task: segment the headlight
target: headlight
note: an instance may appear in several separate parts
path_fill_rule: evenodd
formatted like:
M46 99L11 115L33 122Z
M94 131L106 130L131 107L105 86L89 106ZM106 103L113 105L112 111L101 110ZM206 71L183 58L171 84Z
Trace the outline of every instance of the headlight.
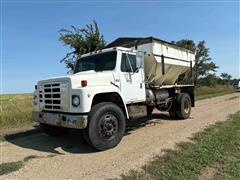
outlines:
M76 95L73 95L72 98L72 104L74 107L78 107L80 104L80 97Z

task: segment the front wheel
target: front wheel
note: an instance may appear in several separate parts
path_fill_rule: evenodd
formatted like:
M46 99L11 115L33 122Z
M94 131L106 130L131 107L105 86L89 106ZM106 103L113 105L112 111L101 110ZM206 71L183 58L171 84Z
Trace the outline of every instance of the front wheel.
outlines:
M125 132L125 128L126 124L125 120L125 116L121 108L115 104L110 102L103 102L94 106L90 112L88 118L88 125L86 129L84 129L84 137L87 142L95 148L99 150L104 150L112 148L119 144Z

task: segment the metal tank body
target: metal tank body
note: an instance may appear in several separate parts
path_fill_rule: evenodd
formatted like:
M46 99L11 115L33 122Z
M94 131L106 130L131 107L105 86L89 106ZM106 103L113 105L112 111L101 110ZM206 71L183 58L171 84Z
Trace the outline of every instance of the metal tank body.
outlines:
M136 50L145 51L144 63L145 77L146 82L147 82L153 86L172 85L176 84L179 76L191 71L195 64L195 52L186 49L165 41L152 37L145 38L119 38L108 45L107 47L121 46L129 48Z

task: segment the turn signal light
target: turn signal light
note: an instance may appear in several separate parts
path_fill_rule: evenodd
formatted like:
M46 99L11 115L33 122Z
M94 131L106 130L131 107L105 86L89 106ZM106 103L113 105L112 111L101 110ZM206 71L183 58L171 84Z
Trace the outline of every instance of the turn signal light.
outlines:
M84 87L88 86L87 85L87 80L82 80L81 82L81 86Z

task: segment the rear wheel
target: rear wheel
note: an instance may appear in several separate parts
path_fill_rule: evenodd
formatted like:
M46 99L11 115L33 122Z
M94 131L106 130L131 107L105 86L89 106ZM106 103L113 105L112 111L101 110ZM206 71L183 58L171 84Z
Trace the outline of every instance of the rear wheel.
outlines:
M174 119L178 118L177 117L177 114L175 109L171 109L169 112L169 116Z
M177 118L184 119L186 119L190 117L191 111L191 101L190 96L186 93L181 93L177 96L176 101L176 112Z
M121 140L125 132L125 116L121 108L115 104L110 102L103 102L94 106L89 114L88 121L88 126L84 131L84 137L87 142L95 148L99 150L104 150L112 148L116 146Z
M68 134L68 133L70 129L68 128L61 127L49 125L49 124L40 123L40 126L43 131L47 134L51 136L57 136L64 135Z

